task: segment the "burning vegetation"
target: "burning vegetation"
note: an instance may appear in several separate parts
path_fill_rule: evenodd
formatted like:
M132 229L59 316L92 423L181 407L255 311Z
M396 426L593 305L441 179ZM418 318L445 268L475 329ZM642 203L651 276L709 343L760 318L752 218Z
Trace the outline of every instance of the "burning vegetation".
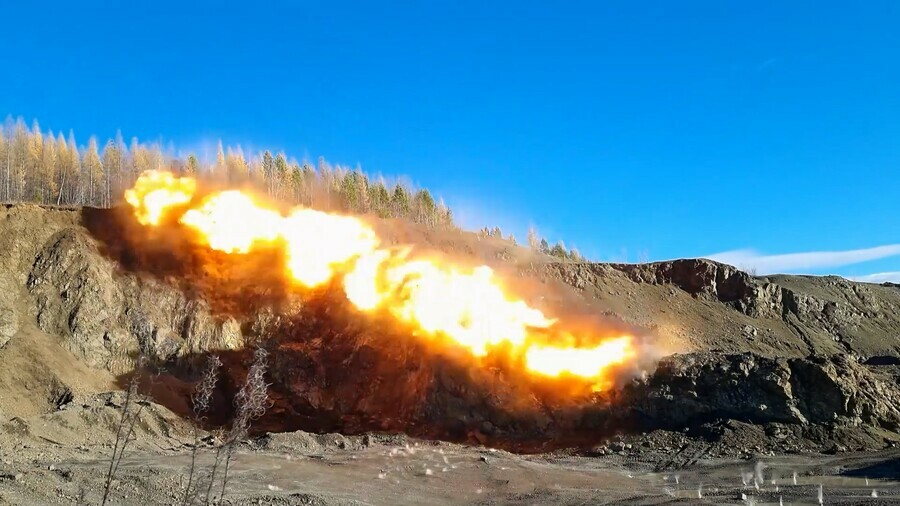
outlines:
M315 290L333 282L339 282L347 301L362 314L387 314L424 342L437 347L455 347L465 350L473 362L497 355L516 368L541 377L581 383L595 392L606 388L616 367L634 359L637 352L632 335L610 335L597 331L579 335L567 329L564 324L509 293L502 280L487 266L467 268L434 256L418 255L413 247L382 247L375 231L363 219L297 207L284 213L241 190L202 192L194 179L152 170L142 175L125 196L139 223L150 228L170 224L182 228L201 246L230 255L246 255L275 248L283 252L285 274L291 287L299 291Z

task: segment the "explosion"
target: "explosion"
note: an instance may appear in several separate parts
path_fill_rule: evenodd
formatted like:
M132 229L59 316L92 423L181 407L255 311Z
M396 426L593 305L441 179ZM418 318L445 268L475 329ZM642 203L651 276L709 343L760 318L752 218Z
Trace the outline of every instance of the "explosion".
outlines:
M200 194L196 180L155 170L142 174L133 188L127 191L124 198L133 208L138 223L153 228L170 221L193 232L196 241L212 250L235 255L248 254L259 248L281 248L286 258L286 275L297 290L310 290L338 280L348 301L361 313L383 312L413 329L413 334L424 340L462 348L476 361L497 354L507 357L537 378L575 379L598 391L609 384L611 369L636 358L636 346L631 336L604 337L575 335L561 328L558 321L510 294L491 267L466 268L440 258L416 256L411 248L383 248L373 228L359 218L297 207L285 214L243 191L231 190Z

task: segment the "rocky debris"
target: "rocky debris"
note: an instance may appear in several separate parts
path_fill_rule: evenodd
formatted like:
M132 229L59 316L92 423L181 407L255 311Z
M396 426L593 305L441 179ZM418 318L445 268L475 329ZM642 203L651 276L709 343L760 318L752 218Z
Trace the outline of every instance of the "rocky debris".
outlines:
M777 440L783 449L808 448L823 451L839 443L848 448L883 448L889 440L900 440L900 385L877 366L868 366L847 355L771 358L750 353L726 354L707 352L674 355L661 360L655 371L605 395L572 403L499 373L454 366L452 361L438 360L415 348L415 343L404 344L401 336L391 337L397 344L393 356L365 344L368 337L338 330L334 337L319 333L316 341L302 343L289 338L272 353L273 407L260 424L268 430L321 430L354 433L386 431L528 451L595 444L613 435L669 431L719 442L738 432L750 434L748 427L755 427L754 445L737 447L743 452L775 451L766 440ZM630 454L639 443L629 442L606 449L609 454ZM326 328L343 329L332 321ZM742 439L734 436L733 445Z
M751 423L866 425L875 426L894 431L900 427L900 385L886 381L845 354L828 357L814 356L803 359L772 359L747 353L739 355L721 355L707 352L671 356L663 359L652 376L625 389L620 400L633 407L635 414L653 428L677 428L700 425L718 419L731 419Z
M376 445L385 445L402 446L408 443L408 438L403 435L371 434L356 436L347 436L336 433L319 434L302 431L293 431L278 433L267 433L251 441L252 448L269 452L280 452L306 454L320 454L325 452L346 450L357 451Z

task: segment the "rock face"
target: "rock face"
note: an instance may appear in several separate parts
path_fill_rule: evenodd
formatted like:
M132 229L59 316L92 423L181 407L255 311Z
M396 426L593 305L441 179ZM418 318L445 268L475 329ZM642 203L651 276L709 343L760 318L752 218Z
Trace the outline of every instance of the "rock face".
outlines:
M696 353L665 358L651 378L627 387L620 401L631 407L636 417L649 428L680 428L700 425L714 420L729 419L759 424L773 423L857 425L865 424L895 431L900 427L900 387L892 380L879 375L874 368L862 365L845 355L828 357L816 356L803 359L772 359L751 354L727 355Z
M595 312L613 315L630 323L652 329L657 336L672 341L667 347L668 352L703 351L713 349L728 353L752 352L771 357L848 354L865 359L878 356L900 356L900 290L892 284L879 285L853 282L837 277L783 276L754 277L733 267L704 259L686 259L648 264L617 264L567 263L545 264L522 271L526 275L536 275L547 282L567 285L579 291L582 299L593 305Z
M895 434L900 423L898 384L894 376L900 354L900 289L895 285L868 285L839 279L790 276L755 277L729 266L705 260L681 260L642 265L571 263L518 263L522 275L543 281L537 298L557 315L574 308L620 320L658 340L660 351L677 354L664 359L645 377L589 402L567 403L555 392L514 378L499 364L462 367L453 357L430 354L417 342L367 321L340 318L340 304L310 305L304 299L295 309L274 283L281 275L265 257L250 269L208 270L205 256L189 266L180 265L192 255L166 255L170 249L184 246L169 242L129 244L126 229L114 228L116 211L47 209L34 206L0 207L0 360L29 333L46 335L92 368L127 372L138 349L155 360L173 362L213 352L232 355L229 388L240 386L241 351L246 339L257 338L273 351L269 372L275 404L261 425L271 429L310 429L355 432L374 429L486 443L551 442L562 445L592 441L615 432L700 427L723 419L763 426L773 424L808 428L871 427ZM452 238L464 252L466 236Z
M4 347L18 330L18 316L10 302L6 300L6 296L0 295L0 348Z
M161 360L206 350L239 348L242 343L241 329L233 318L215 318L203 301L187 297L182 291L160 280L125 273L111 260L101 254L96 243L82 226L75 211L52 211L33 206L20 206L8 209L0 221L0 232L9 242L0 245L0 252L7 255L0 269L0 280L7 280L6 291L0 295L0 348L18 331L22 312L47 334L60 337L63 346L93 367L122 372L129 370L135 353L140 349L151 358Z
M70 350L83 357L90 365L119 371L126 370L130 355L141 350L151 358L162 361L192 352L220 349L236 349L242 344L239 326L234 319L215 320L201 301L188 299L181 291L155 280L124 276L116 272L113 262L100 256L92 243L75 229L66 229L52 236L37 255L26 285L35 298L38 325L46 332L67 337L65 343Z

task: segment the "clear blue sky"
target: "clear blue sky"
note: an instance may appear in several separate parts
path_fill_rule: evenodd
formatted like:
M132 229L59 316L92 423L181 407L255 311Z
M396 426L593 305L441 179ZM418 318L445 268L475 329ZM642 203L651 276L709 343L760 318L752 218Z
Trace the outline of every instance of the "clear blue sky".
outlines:
M116 133L189 146L217 139L354 165L374 174L403 175L444 197L466 226L498 225L522 238L531 223L552 241L563 239L594 259L661 259L751 249L740 254L775 270L853 275L900 272L900 230L900 2L655 2L335 2L257 2L225 7L212 3L158 1L139 8L136 2L8 2L3 8L0 113L39 119L44 129L73 130L82 143L92 133L105 138ZM888 245L877 252L794 258L786 264L759 255L855 250Z

